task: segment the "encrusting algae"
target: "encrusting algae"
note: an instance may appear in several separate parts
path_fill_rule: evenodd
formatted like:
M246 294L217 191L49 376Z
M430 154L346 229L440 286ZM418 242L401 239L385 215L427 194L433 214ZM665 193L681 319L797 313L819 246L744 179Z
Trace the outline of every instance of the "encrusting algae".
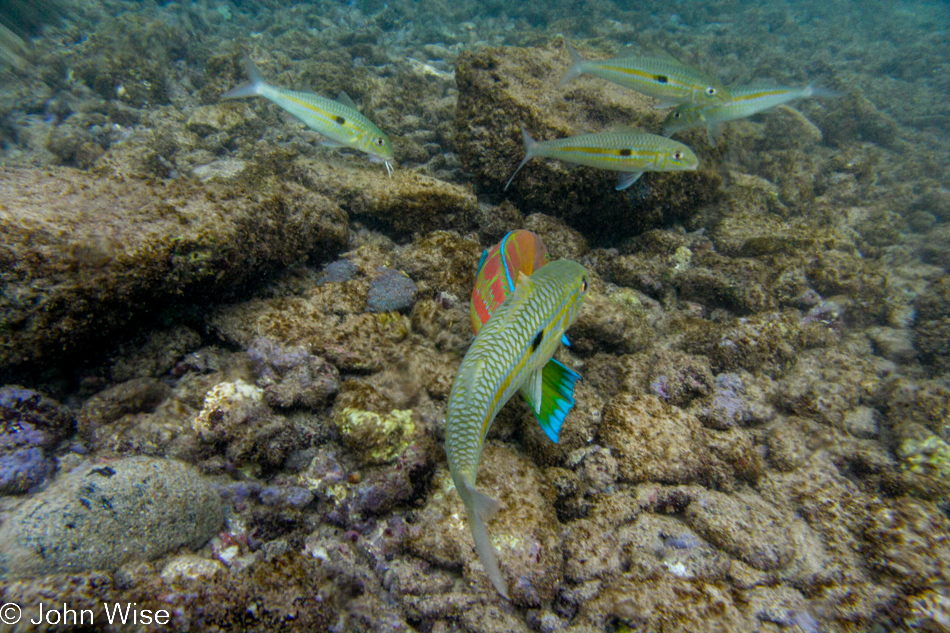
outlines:
M283 3L151 3L91 0L30 33L28 45L0 58L0 280L0 526L1 603L52 604L92 610L101 629L104 602L169 611L169 630L564 632L655 631L950 631L950 452L946 412L950 406L950 172L945 85L947 13L941 3L824 3L812 0L762 7L713 0L685 3L507 3L503 13L479 0L452 3L362 2L290 6ZM563 265L581 271L588 287L575 322L511 337L548 363L502 384L474 365L509 357L500 320ZM634 162L665 127L691 169L675 174ZM522 127L549 149L573 143L590 161L530 160L504 188L526 153ZM826 86L845 96L761 108L814 93L807 86ZM276 86L352 95L361 107ZM243 65L244 50L272 77L270 86ZM528 404L501 405L519 381ZM402 167L384 178L365 156ZM284 123L293 102L310 126ZM706 136L727 120L728 135L711 146ZM69 510L36 521L38 504ZM221 100L270 90L271 99ZM558 84L575 64L584 76ZM698 127L675 129L668 116Z

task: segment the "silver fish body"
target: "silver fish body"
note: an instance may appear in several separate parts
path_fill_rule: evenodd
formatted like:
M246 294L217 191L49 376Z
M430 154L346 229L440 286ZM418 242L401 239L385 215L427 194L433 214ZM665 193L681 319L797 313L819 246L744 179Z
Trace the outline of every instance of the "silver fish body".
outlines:
M702 105L694 104L683 104L675 108L667 115L663 125L663 135L667 136L706 124L711 145L715 147L715 137L718 133L722 123L748 117L758 113L799 99L817 97L836 98L842 96L839 92L815 87L810 85L802 88L793 88L759 84L754 84L731 89L732 97L727 103Z
M625 189L634 183L645 171L684 171L697 169L699 161L694 152L685 145L661 136L642 132L601 132L545 141L535 141L522 127L522 135L525 148L525 156L505 186L506 190L518 172L530 159L537 157L552 158L582 165L619 172L617 190Z
M489 540L485 524L498 509L498 503L475 489L478 466L486 435L498 412L516 392L523 389L536 396L530 400L540 403L542 369L551 359L566 331L576 318L588 289L586 270L579 264L564 259L546 264L529 276L521 276L515 290L494 312L479 332L463 360L453 385L448 404L446 449L451 475L464 504L478 555L491 581L500 594L507 598L507 589L499 571L494 549Z
M355 108L355 104L343 93L336 101L316 94L285 89L267 83L248 56L244 61L250 81L223 94L221 99L228 99L258 96L266 98L297 118L325 138L324 144L333 147L343 146L359 150L369 155L372 161L384 163L388 173L392 173L394 158L393 148L387 135Z
M582 74L590 74L660 100L661 107L681 103L711 104L727 102L730 97L729 91L718 79L673 58L638 56L626 56L605 60L588 60L579 55L575 49L568 44L568 49L572 58L572 66L560 83L563 84Z

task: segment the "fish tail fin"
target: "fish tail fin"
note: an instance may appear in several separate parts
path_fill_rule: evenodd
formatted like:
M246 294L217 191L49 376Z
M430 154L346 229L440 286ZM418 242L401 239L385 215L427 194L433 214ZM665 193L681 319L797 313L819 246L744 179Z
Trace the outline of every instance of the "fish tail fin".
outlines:
M479 559L493 585L502 597L509 599L507 587L502 577L498 564L494 548L490 541L485 523L495 515L500 508L500 502L478 491L474 487L463 483L465 490L460 492L465 506L468 520Z
M225 99L241 98L260 95L264 87L267 85L263 77L251 59L249 55L245 55L244 60L245 69L250 80L224 93L220 98Z
M514 178L523 166L536 155L537 147L540 144L530 136L526 129L522 126L522 137L525 149L525 157L518 166L506 184L503 190L507 190Z
M810 84L806 89L806 96L814 98L841 98L845 96L843 92L831 89L828 89L817 87L813 84Z
M572 65L565 76L564 75L558 86L562 86L574 79L586 71L584 66L585 60L569 43L565 42L568 50L571 56Z

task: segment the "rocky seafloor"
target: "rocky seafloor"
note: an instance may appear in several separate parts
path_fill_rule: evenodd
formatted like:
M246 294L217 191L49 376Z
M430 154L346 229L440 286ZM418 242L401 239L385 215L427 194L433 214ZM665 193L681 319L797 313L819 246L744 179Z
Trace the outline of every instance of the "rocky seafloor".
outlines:
M0 422L0 603L17 603L34 619L39 603L90 610L97 628L115 630L525 632L663 631L950 631L950 82L945 5L834 2L755 5L727 1L665 5L448 3L131 3L69 2L0 38ZM468 303L480 252L517 227L539 233L553 257L577 260L588 269L591 291L560 359L583 376L558 445L550 442L518 397L502 410L489 436L477 484L503 504L489 528L512 601L498 597L479 564L443 452L446 400L471 334ZM665 115L647 98L591 77L558 86L570 60L564 35L586 55L603 57L628 47L668 51L735 84L766 78L790 85L817 84L846 94L835 101L810 101L731 124L715 149L700 129L679 136L701 157L697 173L648 174L627 192L615 192L613 174L535 159L501 192L522 154L520 126L543 138L631 126L657 132ZM219 102L219 94L246 79L240 57L246 50L273 83L332 95L344 89L393 140L399 165L392 177L357 153L324 148L311 132L262 99ZM169 613L169 624L108 624L105 607L119 601Z

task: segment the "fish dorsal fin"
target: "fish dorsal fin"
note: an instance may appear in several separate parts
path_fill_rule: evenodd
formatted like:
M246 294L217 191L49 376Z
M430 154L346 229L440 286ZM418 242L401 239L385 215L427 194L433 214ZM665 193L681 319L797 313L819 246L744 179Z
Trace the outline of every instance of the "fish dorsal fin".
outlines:
M683 62L677 57L668 51L666 50L660 50L650 56L671 63L678 64L676 65L684 66Z
M476 273L476 278L480 274L488 256L488 249L484 249L480 259L478 263Z
M524 305L533 293L534 281L531 275L524 274L520 274L515 281L515 290L503 301L509 307L503 318L510 323L522 317Z
M741 87L741 89L751 91L765 89L771 89L780 88L780 85L773 79L765 78L753 79L750 83L749 83Z
M521 391L545 433L556 444L559 440L559 434L565 418L575 403L573 392L576 381L580 379L579 375L558 361L552 358L541 370L535 373L540 374L540 393L536 396L527 389L534 376L530 377Z
M353 100L344 92L340 91L337 96L336 101L341 104L345 106L353 109L358 111L359 109Z

